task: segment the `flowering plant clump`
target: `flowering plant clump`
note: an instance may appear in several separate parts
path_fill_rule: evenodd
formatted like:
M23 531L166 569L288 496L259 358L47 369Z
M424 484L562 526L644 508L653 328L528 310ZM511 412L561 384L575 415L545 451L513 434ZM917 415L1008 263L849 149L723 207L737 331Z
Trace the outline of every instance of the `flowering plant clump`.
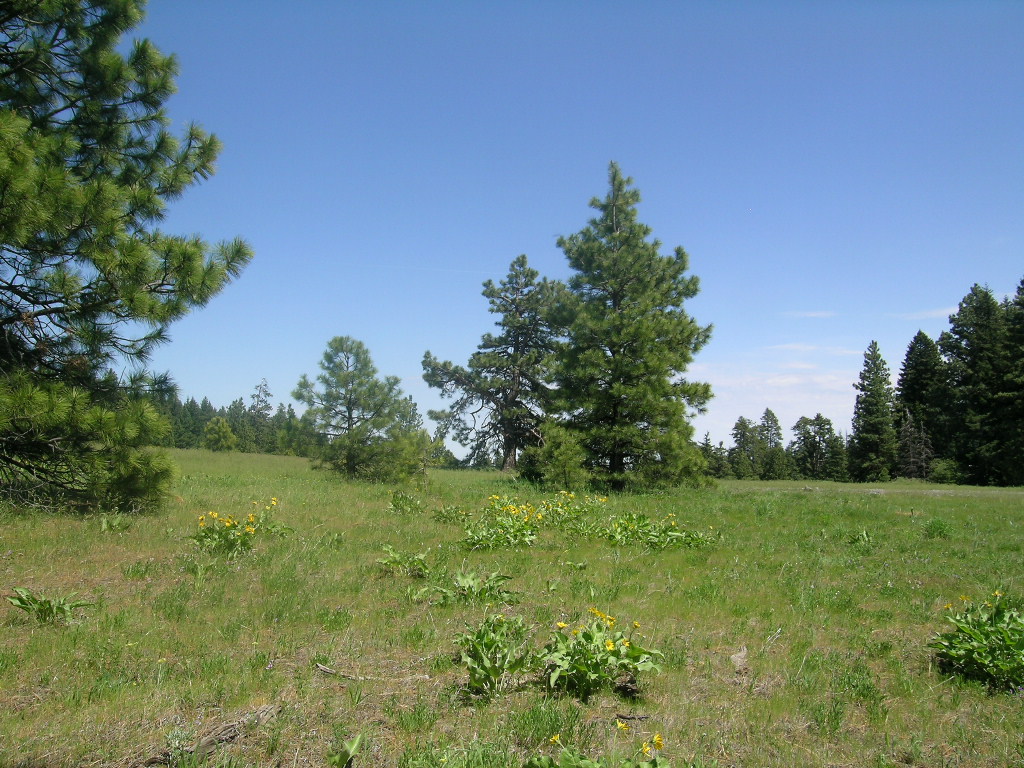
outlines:
M616 545L641 544L653 549L662 549L672 547L698 548L710 545L716 538L713 534L679 528L675 515L670 513L660 521L653 521L645 515L634 513L629 513L615 519L606 527L599 529L599 534Z
M940 666L944 671L982 682L996 689L1013 689L1024 685L1024 616L1007 601L1000 590L996 590L989 599L981 603L976 603L966 596L961 597L962 607L956 611L952 603L947 604L948 618L955 628L933 638L927 646L935 650Z
M590 535L595 523L593 518L602 511L604 506L608 501L607 497L593 496L587 495L579 497L574 493L562 490L558 492L553 498L542 500L541 505L542 520L547 527L574 531L583 535Z
M594 621L570 630L568 624L559 621L556 630L539 654L539 662L544 671L546 688L551 692L566 692L585 701L594 693L603 688L621 685L625 688L634 686L637 673L650 671L657 672L661 669L654 659L663 655L658 651L645 649L635 639L639 626L635 621L627 634L616 628L616 619L595 608L590 608Z
M536 540L538 529L543 519L543 512L539 512L532 504L526 503L504 496L492 495L488 501L488 506L483 509L478 518L470 523L465 530L464 545L471 549L490 549L502 547L511 548L530 545Z
M190 537L202 549L216 555L225 555L229 560L252 550L258 535L268 533L282 535L291 532L291 529L272 519L272 513L279 501L274 497L265 504L254 500L254 510L240 521L231 515L220 515L216 510L198 516L197 532Z
M632 757L618 760L614 762L610 759L602 757L588 759L575 749L565 747L557 757L552 757L540 755L532 757L524 764L524 768L669 768L672 764L655 753L664 748L664 741L660 733L656 733L651 739L642 742ZM555 734L549 741L554 745L561 745L560 734Z

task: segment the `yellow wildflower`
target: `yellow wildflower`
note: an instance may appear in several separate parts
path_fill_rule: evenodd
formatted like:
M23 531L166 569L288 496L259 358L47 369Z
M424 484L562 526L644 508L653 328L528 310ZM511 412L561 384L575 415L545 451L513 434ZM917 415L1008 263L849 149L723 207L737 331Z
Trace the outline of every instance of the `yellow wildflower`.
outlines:
M621 720L616 720L616 724L618 729L623 732L627 732L631 729L629 725Z
M660 750L664 748L664 741L660 733L655 733L655 734L652 740L652 744L656 749Z
M254 523L256 519L255 514L251 513L250 513L247 518L249 523Z
M612 651L615 647L615 643L611 640L606 640L605 642L605 646L608 651Z
M272 506L276 506L278 503L278 501L276 497L272 497L271 500L271 504Z
M650 743L645 741L642 746L642 751L645 756L649 756L651 753L651 747Z
M217 519L218 517L218 513L212 510L209 514L212 519Z
M1003 595L1003 593L1001 591L997 590L993 592L993 596L998 597L1004 596Z
M630 642L627 640L623 640L622 643L624 645L622 646L627 648L630 647Z
M247 525L245 529L246 533L252 534L255 533L255 529L252 525Z
M560 734L556 732L549 740L550 744L556 745L560 744Z
M636 629L640 629L641 626L639 622L638 621L634 621L633 624L633 628Z
M562 629L567 628L568 624L564 622L557 622L557 625L556 623L557 628Z
M948 610L953 608L954 606L954 604L950 602L951 603L947 603L944 607L944 609Z
M971 598L970 597L965 595L960 595L960 600L964 602L969 602Z

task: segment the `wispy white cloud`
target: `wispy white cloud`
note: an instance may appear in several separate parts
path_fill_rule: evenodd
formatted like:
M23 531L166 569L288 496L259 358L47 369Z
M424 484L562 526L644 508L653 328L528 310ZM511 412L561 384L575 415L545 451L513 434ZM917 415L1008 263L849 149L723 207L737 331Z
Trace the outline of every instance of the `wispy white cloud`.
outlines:
M792 362L781 363L781 367L785 369L800 370L816 370L819 366L813 363L801 361L792 361Z
M893 317L906 320L919 320L936 319L940 318L944 319L957 312L958 307L952 307L940 308L907 313L898 313L890 315Z
M837 316L837 313L833 311L786 311L781 314L786 317L803 318L829 318Z
M795 342L768 346L766 349L810 353L821 353L844 356L849 355L861 355L862 351L849 349L841 347L825 346Z

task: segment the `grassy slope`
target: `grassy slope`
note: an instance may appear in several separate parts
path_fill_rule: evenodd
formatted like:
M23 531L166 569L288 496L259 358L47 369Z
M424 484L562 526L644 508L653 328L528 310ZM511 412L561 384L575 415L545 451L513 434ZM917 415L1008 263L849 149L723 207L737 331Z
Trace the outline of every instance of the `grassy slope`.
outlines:
M182 471L175 502L165 515L138 518L126 533L101 533L99 520L0 510L0 592L20 585L48 595L75 591L97 603L69 627L40 626L5 602L0 609L0 766L129 765L269 704L281 704L279 716L218 750L204 764L321 766L331 741L363 733L368 741L359 765L430 765L519 766L525 755L552 749L546 739L555 732L592 754L628 754L655 731L665 735L666 757L678 766L913 765L1011 766L1024 764L1024 708L1019 695L990 695L977 686L944 679L933 668L925 642L944 626L943 606L965 595L980 600L998 587L1012 597L1021 595L1024 493L1017 490L931 488L913 483L866 487L799 483L724 483L718 489L612 498L610 510L679 515L680 525L721 531L721 541L711 549L659 552L572 539L550 530L526 551L468 552L459 546L460 528L421 516L388 515L389 488L341 482L295 458L176 452ZM648 679L638 703L603 694L583 706L571 701L548 702L530 686L486 704L464 705L458 692L466 673L451 663L454 636L490 610L484 606L431 607L408 599L424 583L382 573L376 562L385 543L404 553L425 552L437 580L462 568L510 575L522 602L511 609L545 635L556 621L578 622L591 606L642 626L647 645L666 653L663 674ZM277 517L295 529L293 536L261 542L254 554L229 565L200 554L188 539L198 514L212 510L241 516L272 495L280 500ZM410 489L430 510L445 504L477 510L493 492L537 500L543 495L494 473L435 472L425 488ZM614 724L620 715L642 716L625 735ZM343 674L331 677L315 669L317 661Z

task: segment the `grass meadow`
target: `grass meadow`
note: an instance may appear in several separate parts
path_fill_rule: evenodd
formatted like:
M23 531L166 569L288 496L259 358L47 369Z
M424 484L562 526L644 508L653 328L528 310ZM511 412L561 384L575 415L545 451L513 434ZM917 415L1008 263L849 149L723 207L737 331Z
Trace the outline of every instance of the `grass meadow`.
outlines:
M92 603L74 610L72 622L42 623L5 601L0 602L0 767L173 765L216 768L330 766L346 740L364 737L353 766L518 768L533 754L558 755L552 737L594 758L630 758L657 733L665 740L659 758L676 768L818 766L1024 766L1024 692L997 693L941 674L926 643L946 627L945 606L1003 591L1012 600L1024 593L1024 491L893 483L874 487L832 484L723 482L714 488L611 497L594 515L638 513L706 535L706 547L654 549L544 528L530 547L473 550L465 546L460 514L480 511L495 493L537 503L550 495L497 473L440 471L402 489L409 503L396 510L390 487L345 482L296 458L180 451L176 497L163 514L125 519L67 516L0 507L0 595L19 589ZM560 621L575 627L593 608L638 628L644 646L662 651L661 672L638 676L638 699L604 690L586 700L550 695L526 677L491 699L470 696L454 639L490 613L521 617L539 646ZM273 499L273 515L293 533L256 537L254 550L233 560L200 550L192 539L199 514L244 517ZM513 603L437 599L459 573L501 574ZM410 561L421 553L429 574L380 564L389 551Z

